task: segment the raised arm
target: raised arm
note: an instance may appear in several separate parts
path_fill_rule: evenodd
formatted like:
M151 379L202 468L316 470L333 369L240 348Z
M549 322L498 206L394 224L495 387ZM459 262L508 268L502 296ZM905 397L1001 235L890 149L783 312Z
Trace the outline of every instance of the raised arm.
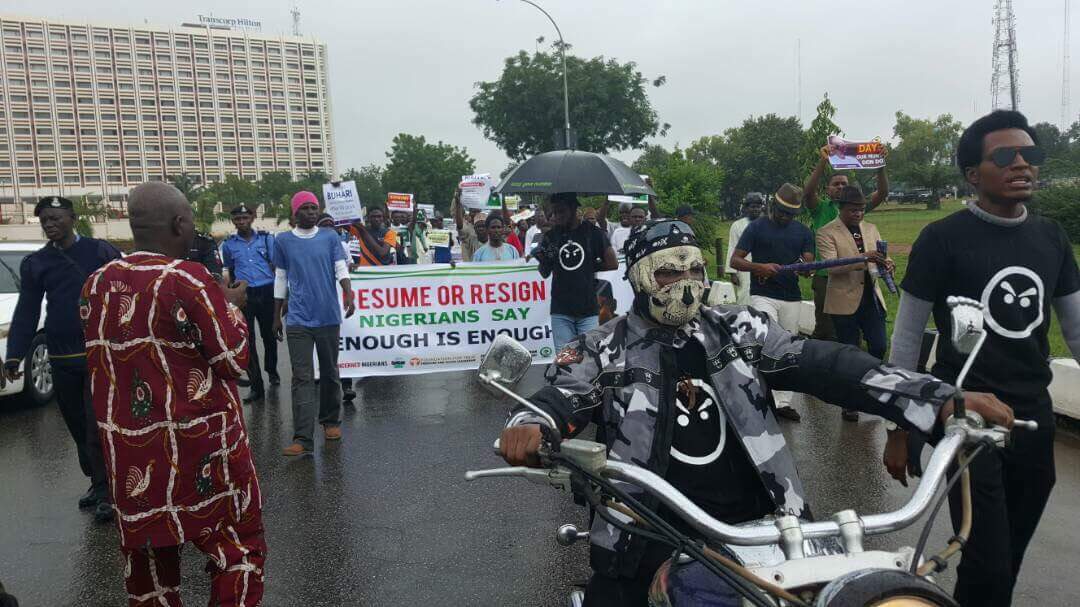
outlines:
M822 146L819 150L819 159L813 170L804 185L803 194L803 201L806 207L810 210L816 209L819 201L818 192L821 179L828 164L828 146Z
M463 229L464 221L464 213L460 199L461 191L460 184L455 190L451 203L452 210L456 227L459 231Z
M874 209L887 200L888 195L889 183L885 166L876 171L876 180L877 186L875 191L871 196L867 204L866 212L868 212Z
M606 195L597 215L599 227L607 232L608 227L608 216L610 209L610 197Z

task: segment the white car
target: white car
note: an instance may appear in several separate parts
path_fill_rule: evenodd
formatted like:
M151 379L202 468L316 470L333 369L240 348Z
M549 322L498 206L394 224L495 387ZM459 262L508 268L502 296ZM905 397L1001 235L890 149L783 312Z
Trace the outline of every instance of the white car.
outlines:
M54 392L53 382L44 332L45 310L44 299L36 334L29 351L24 360L23 376L13 382L8 382L0 391L0 397L22 394L26 399L38 404L44 404L52 399ZM0 242L0 356L6 356L7 348L7 341L19 293L19 270L24 257L44 246L44 242Z

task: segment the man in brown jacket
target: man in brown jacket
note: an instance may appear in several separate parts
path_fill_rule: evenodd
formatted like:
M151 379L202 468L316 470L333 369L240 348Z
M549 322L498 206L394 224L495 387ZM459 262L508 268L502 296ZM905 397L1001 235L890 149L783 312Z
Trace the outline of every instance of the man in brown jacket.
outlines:
M845 186L838 197L839 217L818 230L816 237L817 250L821 260L854 257L865 258L863 262L828 269L828 283L823 311L832 319L839 342L860 347L864 338L869 353L879 359L884 357L886 349L886 308L882 293L876 282L879 264L884 264L891 271L894 263L876 250L876 242L882 238L875 225L862 221L868 204L858 186ZM845 420L856 421L859 414L853 410L845 410L842 415Z

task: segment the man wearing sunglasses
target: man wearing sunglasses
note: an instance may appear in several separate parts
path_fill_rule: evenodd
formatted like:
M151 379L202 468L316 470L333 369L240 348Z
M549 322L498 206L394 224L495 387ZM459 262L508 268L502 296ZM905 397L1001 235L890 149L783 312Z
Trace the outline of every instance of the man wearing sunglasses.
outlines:
M891 363L915 370L924 329L931 312L941 336L952 330L945 300L950 296L964 296L983 302L988 337L966 380L965 389L991 393L1014 408L1017 417L1038 421L1039 430L1015 432L1008 447L985 452L972 462L974 524L957 571L956 598L962 606L1008 606L1025 551L1036 528L1055 481L1053 442L1055 421L1047 388L1050 381L1048 333L1053 304L1072 354L1080 359L1080 274L1066 233L1055 221L1029 213L1025 203L1031 200L1044 154L1026 118L1018 112L998 110L977 120L964 132L958 144L957 161L964 178L977 192L977 199L968 203L967 208L925 227L911 250L892 340ZM933 374L947 382L954 382L965 360L948 339L939 339ZM906 482L907 440L902 431L892 430L883 457L892 476ZM960 506L958 491L949 497L955 526L959 524Z
M787 331L798 335L801 298L798 277L795 273L778 271L781 265L802 262L812 262L814 258L813 236L809 228L794 219L802 210L802 191L796 186L785 182L777 191L770 202L768 215L757 219L749 224L742 234L729 261L729 266L736 271L751 273L750 298L752 306L767 315ZM802 418L791 405L793 392L782 390L773 390L777 417L797 422Z

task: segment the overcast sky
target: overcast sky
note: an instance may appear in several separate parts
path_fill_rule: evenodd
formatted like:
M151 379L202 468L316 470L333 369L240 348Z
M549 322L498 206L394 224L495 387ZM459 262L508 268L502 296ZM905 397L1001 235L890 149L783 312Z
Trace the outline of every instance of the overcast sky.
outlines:
M654 141L669 148L737 125L750 115L797 113L795 40L802 40L802 119L809 124L817 103L827 91L838 109L836 121L851 138L890 137L897 109L922 118L948 112L965 123L990 109L993 0L768 0L538 0L557 21L575 54L636 62L645 76L667 75L667 85L649 92L660 119L673 125L667 137ZM509 160L472 125L468 104L476 81L498 78L504 58L523 48L533 50L537 36L554 39L554 29L539 11L517 0L300 0L302 34L316 36L329 45L332 108L339 169L383 162L394 134L405 132L466 147L482 172L499 173ZM123 0L4 0L5 15L59 17L81 21L173 25L195 20L197 13L262 20L264 34L291 31L290 0L249 1L224 0L169 3ZM1032 122L1061 120L1063 0L1015 0L1022 108ZM1080 104L1080 52L1071 69L1075 91L1071 123ZM615 154L628 161L638 156L635 150Z

